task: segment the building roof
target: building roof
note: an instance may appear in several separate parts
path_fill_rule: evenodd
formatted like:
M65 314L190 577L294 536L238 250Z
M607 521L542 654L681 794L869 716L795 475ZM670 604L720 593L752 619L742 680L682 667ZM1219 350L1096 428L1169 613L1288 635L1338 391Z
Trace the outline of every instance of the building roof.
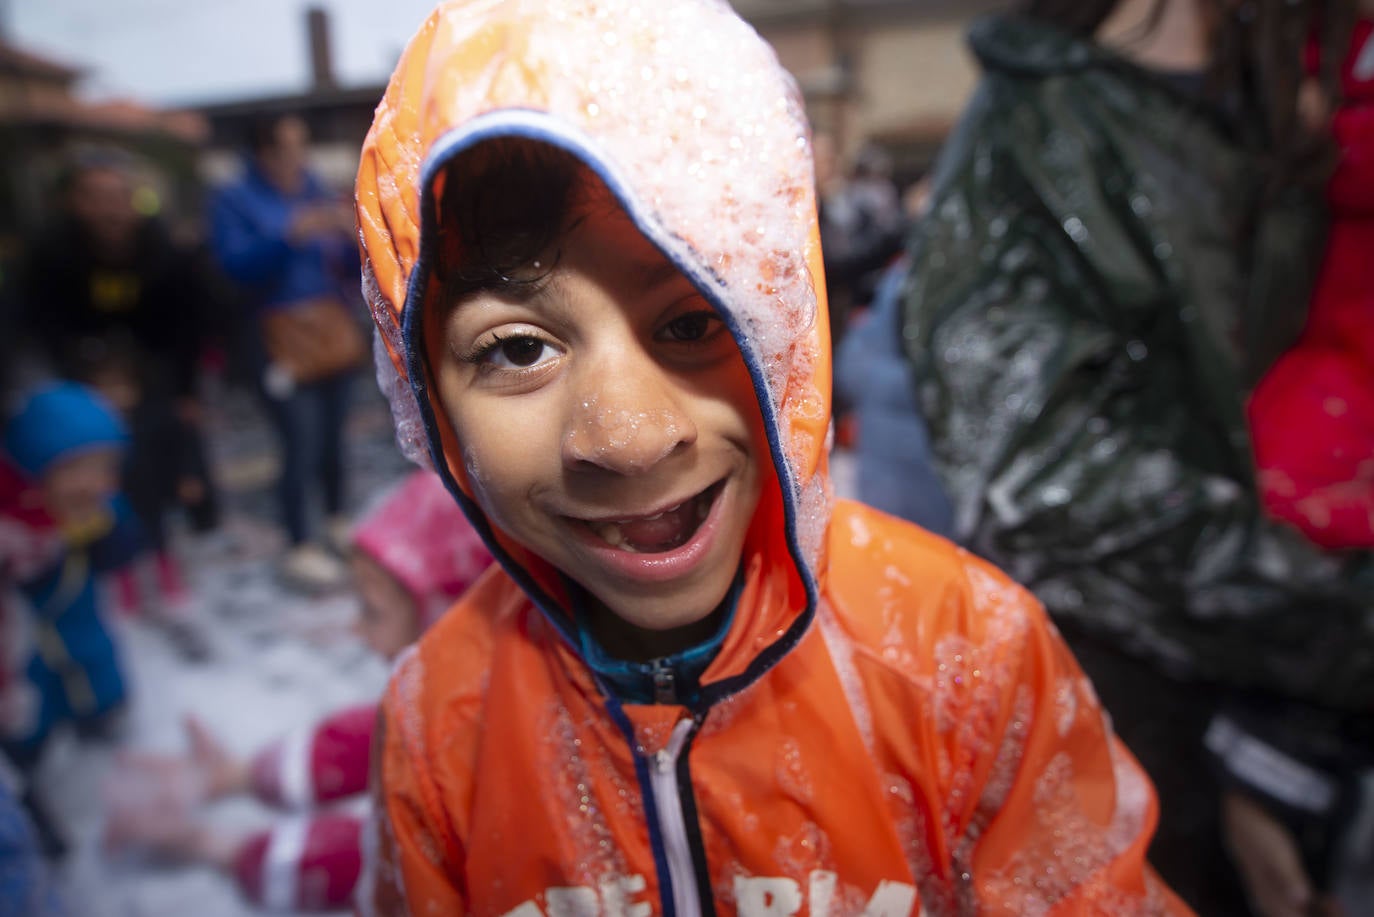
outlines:
M237 118L277 112L304 113L312 110L344 107L360 105L375 106L381 99L387 85L381 84L345 88L333 87L314 88L307 91L203 103L195 106L196 111L212 120Z
M81 99L74 92L75 84L88 72L83 68L63 63L0 39L0 81L19 85L18 90L0 95L0 124L23 126L54 126L115 134L159 134L189 144L201 143L209 133L205 118L193 112L159 110L129 99L114 99L96 102Z
M19 47L0 39L0 74L33 77L40 79L70 85L86 72L81 68L62 63Z

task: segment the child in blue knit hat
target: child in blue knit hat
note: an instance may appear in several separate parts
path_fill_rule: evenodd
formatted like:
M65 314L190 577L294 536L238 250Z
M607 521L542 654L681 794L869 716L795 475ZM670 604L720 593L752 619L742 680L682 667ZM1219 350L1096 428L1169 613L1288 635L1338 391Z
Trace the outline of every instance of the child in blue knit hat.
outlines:
M138 546L137 524L116 493L127 434L116 413L92 391L66 382L32 392L5 425L0 460L0 628L5 631L0 658L0 747L25 779L32 774L55 727L70 721L82 735L110 736L126 697L125 681L115 643L102 618L96 580L98 574L128 562ZM60 854L62 843L29 786L23 794L50 854Z

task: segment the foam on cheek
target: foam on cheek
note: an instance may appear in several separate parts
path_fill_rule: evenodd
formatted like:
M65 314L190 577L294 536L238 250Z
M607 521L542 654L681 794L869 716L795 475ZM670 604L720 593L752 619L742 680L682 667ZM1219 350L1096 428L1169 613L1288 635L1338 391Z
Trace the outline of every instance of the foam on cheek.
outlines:
M466 446L462 451L463 464L470 487L475 491L481 490L484 483L483 468L474 450Z

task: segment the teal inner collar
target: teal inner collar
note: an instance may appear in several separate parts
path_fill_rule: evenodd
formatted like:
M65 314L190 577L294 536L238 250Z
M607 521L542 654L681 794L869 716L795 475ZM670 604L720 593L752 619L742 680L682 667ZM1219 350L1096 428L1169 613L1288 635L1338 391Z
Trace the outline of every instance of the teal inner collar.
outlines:
M732 623L744 580L742 564L737 570L730 589L718 610L720 621L713 634L700 642L672 655L641 662L622 660L611 655L593 636L590 624L590 596L580 585L571 580L567 582L582 657L591 669L607 683L621 702L635 704L670 704L693 705L699 697L701 676L718 652Z

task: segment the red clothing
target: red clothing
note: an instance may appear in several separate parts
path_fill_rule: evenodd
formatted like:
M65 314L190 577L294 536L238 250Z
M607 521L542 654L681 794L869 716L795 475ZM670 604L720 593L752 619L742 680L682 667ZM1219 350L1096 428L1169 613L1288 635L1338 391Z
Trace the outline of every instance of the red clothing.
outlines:
M1248 408L1261 489L1268 511L1296 526L1314 542L1333 549L1374 547L1374 256L1374 66L1374 21L1366 19L1357 23L1343 71L1344 100L1333 118L1333 131L1342 156L1328 189L1332 221L1325 260L1314 291L1307 326L1299 342L1277 362L1256 388Z
M407 589L419 609L421 627L427 627L491 564L491 556L434 473L414 471L363 517L351 536L355 548L370 555ZM245 895L255 903L276 910L330 910L345 907L351 899L361 869L361 819L329 811L290 818L244 840L236 858L234 872ZM261 750L251 764L253 794L269 805L305 813L360 794L367 786L377 705L370 704L342 710L319 723L286 736Z
M234 861L234 872L244 896L257 905L275 911L308 911L337 910L348 906L361 871L361 841L363 822L357 817L340 814L323 814L285 819L268 830L253 835L242 844Z
M245 895L256 904L277 910L327 910L347 906L361 869L361 819L333 812L289 818L244 840L235 859L234 872ZM343 710L312 728L277 741L261 751L252 762L254 795L268 804L285 808L307 810L358 794L366 788L376 707L369 705Z
M287 736L264 748L252 761L253 793L268 804L289 809L309 809L355 795L366 789L369 766L368 762L376 713L376 705L363 705L338 712L310 729Z
M24 618L19 611L18 597L11 592L15 584L50 566L61 556L63 549L61 533L44 508L41 491L29 478L0 455L0 735L6 735L19 728L29 714L19 696L23 688L23 673L29 649L23 635Z
M483 514L480 487L502 471L476 465L433 397L432 378L413 378L411 391L426 408L431 454L501 559L398 663L385 699L374 774L376 856L368 861L358 905L376 914L645 915L1187 914L1143 860L1157 812L1150 782L1112 733L1091 689L1038 603L993 568L929 533L852 503L832 504L828 475L830 350L809 144L795 88L768 48L723 2L686 0L654 5L592 0L443 2L404 52L364 147L356 194L372 312L399 374L428 370L416 337L432 317L415 314L440 295L420 253L435 251L435 186L467 180L460 152L493 136L536 138L570 151L610 185L638 228L696 288L729 328L753 382L762 491L741 549L739 575L719 644L702 644L653 668L653 691L614 680L631 665L600 660L577 625L567 579ZM702 374L736 369L724 359ZM684 462L698 457L683 439Z

